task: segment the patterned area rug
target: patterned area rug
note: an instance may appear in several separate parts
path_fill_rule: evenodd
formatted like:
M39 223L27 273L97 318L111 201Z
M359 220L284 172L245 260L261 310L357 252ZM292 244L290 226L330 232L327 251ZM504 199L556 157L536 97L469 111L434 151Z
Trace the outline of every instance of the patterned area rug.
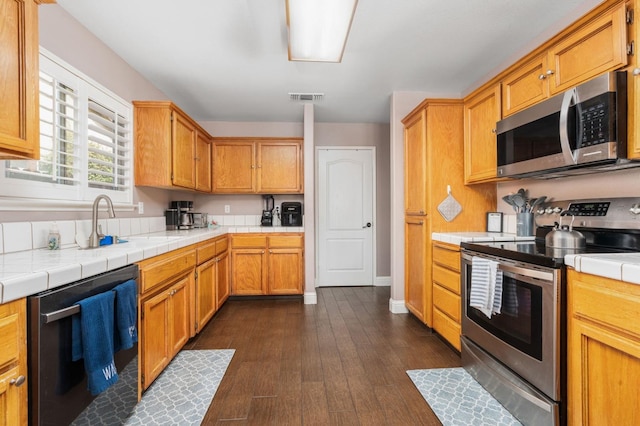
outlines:
M481 425L494 426L498 425L502 426L521 425L517 420L479 384L462 368L445 368L441 369L411 370L406 372L422 395L444 426L457 425L477 426Z
M223 377L235 351L236 350L185 350L180 352L146 392L131 417L127 418L126 425L200 425Z

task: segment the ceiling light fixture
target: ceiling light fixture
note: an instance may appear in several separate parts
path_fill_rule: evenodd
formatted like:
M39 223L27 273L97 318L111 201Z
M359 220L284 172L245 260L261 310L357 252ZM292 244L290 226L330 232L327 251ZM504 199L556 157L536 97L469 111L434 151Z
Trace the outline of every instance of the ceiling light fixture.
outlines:
M341 62L349 32L358 0L286 0L286 5L288 36L288 56L290 61L335 62Z

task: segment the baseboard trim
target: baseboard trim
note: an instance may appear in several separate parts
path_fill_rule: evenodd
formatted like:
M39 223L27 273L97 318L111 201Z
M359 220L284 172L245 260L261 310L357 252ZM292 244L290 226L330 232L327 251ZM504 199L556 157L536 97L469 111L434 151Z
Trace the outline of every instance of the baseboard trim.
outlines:
M389 311L395 314L400 314L409 313L409 311L406 306L404 300L395 300L390 298L389 301Z
M391 286L391 277L389 276L378 276L380 277L375 277L374 282L374 286Z
M304 304L317 304L317 293L315 292L305 292L304 295Z

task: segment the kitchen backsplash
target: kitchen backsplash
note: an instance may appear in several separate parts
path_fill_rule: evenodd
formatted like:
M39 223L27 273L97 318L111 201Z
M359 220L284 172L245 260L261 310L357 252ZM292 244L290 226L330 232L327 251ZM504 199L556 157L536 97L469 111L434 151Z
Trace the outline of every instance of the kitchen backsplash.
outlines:
M47 237L53 224L57 225L60 236L60 244L62 249L76 246L75 235L82 232L87 238L91 233L91 220L61 220L59 221L18 222L0 223L0 254L36 249L43 249L47 247ZM101 227L103 234L125 238L132 235L144 234L166 230L165 217L159 217L123 218L99 219L98 223ZM218 225L234 227L259 227L261 215L215 215L209 217L209 221L214 220ZM277 221L273 226L279 226L281 222Z

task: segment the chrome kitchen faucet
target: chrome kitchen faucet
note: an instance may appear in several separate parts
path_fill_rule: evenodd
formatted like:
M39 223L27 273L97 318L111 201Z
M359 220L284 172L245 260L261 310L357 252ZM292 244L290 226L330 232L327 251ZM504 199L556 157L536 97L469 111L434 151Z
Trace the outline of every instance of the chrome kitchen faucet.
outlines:
M99 247L100 243L100 238L104 236L98 232L98 206L101 199L106 200L109 216L111 218L115 217L115 214L112 202L110 198L106 195L102 194L97 196L93 203L92 212L92 230L91 234L89 238L89 248L95 248Z

